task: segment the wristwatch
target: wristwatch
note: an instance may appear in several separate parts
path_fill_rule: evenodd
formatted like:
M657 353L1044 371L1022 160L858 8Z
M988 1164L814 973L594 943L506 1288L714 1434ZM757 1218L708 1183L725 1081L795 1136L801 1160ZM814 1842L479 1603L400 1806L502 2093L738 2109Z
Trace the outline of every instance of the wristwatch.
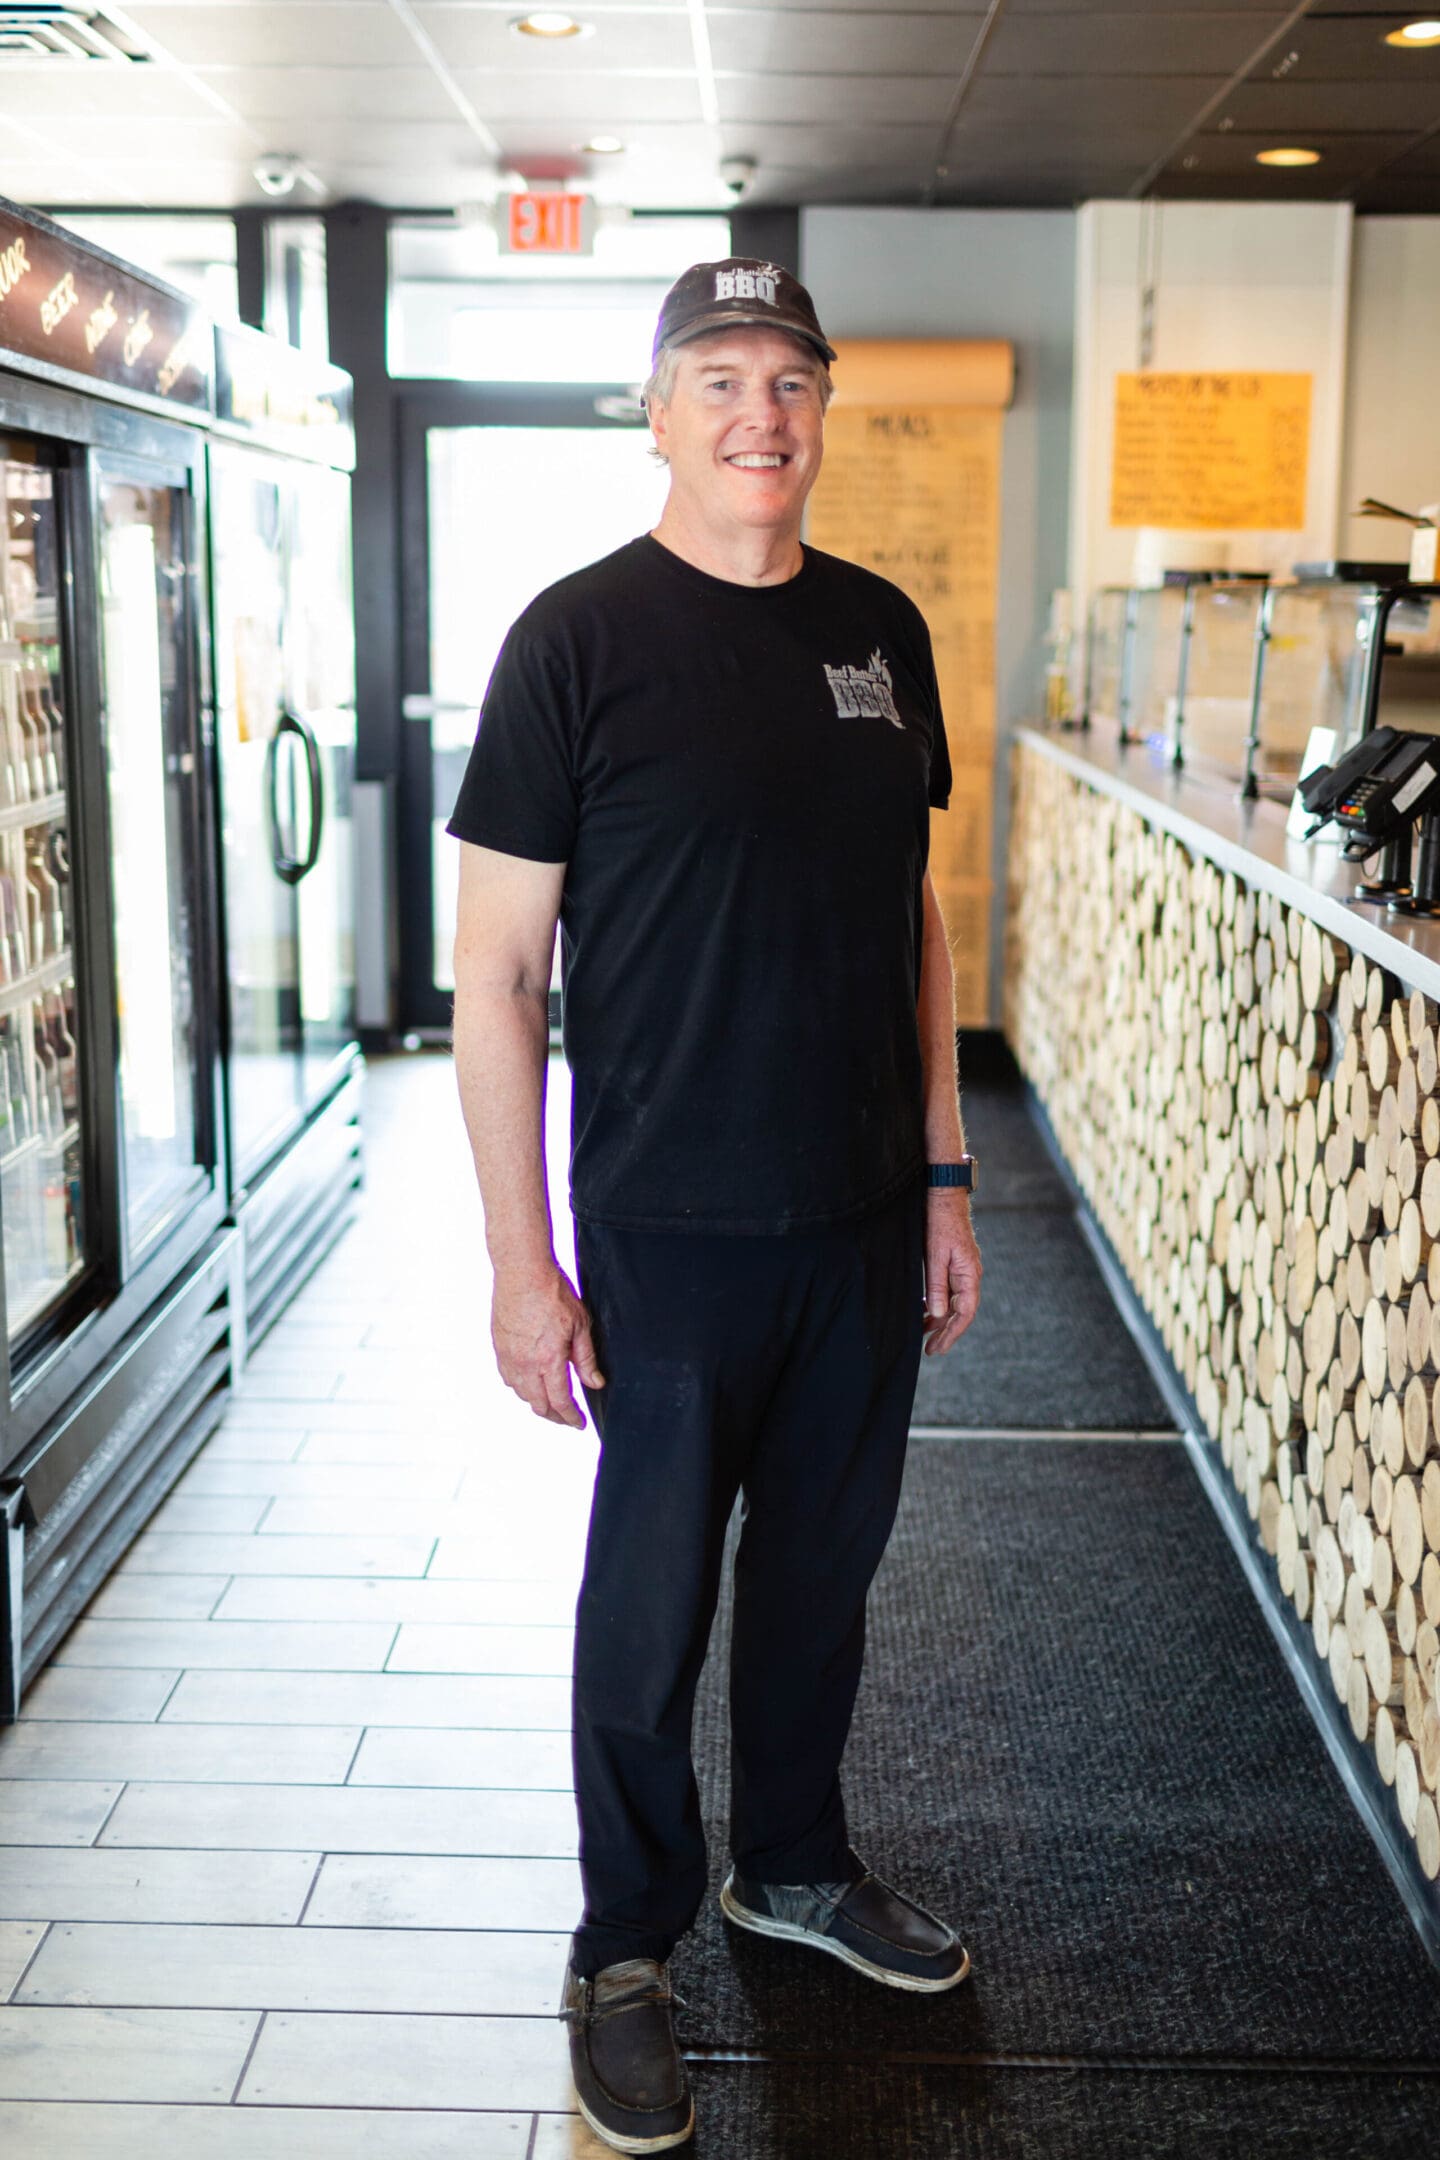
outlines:
M968 1152L955 1161L929 1164L928 1169L928 1183L930 1187L962 1188L974 1192L978 1186L978 1158Z

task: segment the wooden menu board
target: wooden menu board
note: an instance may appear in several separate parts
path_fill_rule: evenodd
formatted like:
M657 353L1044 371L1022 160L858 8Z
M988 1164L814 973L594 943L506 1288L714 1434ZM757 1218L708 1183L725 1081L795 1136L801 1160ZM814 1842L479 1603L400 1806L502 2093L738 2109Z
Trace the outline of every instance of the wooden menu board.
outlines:
M953 947L961 1024L985 1025L989 1017L988 921L991 896L992 813L996 748L995 635L1002 407L1013 381L1009 346L927 341L839 348L836 399L827 418L824 463L810 503L808 536L815 546L871 568L900 586L920 607L930 627L955 781L949 814L936 814L931 830L931 865ZM853 352L857 363L852 378L865 403L846 393L846 361ZM945 398L945 390L996 401L973 405ZM895 387L883 403L876 393L887 379Z
M1181 530L1301 530L1305 524L1312 376L1306 372L1147 372L1117 374L1112 459L1110 521L1113 527L1154 527Z

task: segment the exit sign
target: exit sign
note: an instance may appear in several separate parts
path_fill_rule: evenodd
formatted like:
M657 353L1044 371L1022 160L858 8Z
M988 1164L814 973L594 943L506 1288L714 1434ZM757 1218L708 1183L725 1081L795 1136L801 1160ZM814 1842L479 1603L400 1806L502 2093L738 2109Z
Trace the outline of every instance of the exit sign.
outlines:
M501 252L534 255L588 255L593 253L595 220L593 197L580 193L526 191L512 194L507 198L507 212L501 230Z

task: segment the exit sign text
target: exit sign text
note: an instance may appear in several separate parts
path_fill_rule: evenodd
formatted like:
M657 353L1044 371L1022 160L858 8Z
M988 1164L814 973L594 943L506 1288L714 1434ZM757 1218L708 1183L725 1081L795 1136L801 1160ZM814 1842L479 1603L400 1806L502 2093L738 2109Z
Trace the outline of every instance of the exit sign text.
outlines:
M594 226L594 199L581 193L539 192L511 193L501 235L502 251L519 254L587 255L593 252Z

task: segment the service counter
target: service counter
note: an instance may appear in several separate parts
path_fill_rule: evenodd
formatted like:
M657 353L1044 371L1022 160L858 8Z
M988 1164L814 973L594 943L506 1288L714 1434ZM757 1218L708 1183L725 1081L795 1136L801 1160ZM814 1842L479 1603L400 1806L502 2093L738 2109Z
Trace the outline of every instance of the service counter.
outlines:
M1336 847L1289 838L1281 804L1242 801L1233 783L1177 771L1160 752L1099 725L1071 734L1024 729L1016 736L1007 889L1004 1028L1103 1237L1190 1401L1191 1449L1345 1775L1433 1952L1440 1946L1440 1211L1440 923L1407 919L1352 899L1360 872Z

